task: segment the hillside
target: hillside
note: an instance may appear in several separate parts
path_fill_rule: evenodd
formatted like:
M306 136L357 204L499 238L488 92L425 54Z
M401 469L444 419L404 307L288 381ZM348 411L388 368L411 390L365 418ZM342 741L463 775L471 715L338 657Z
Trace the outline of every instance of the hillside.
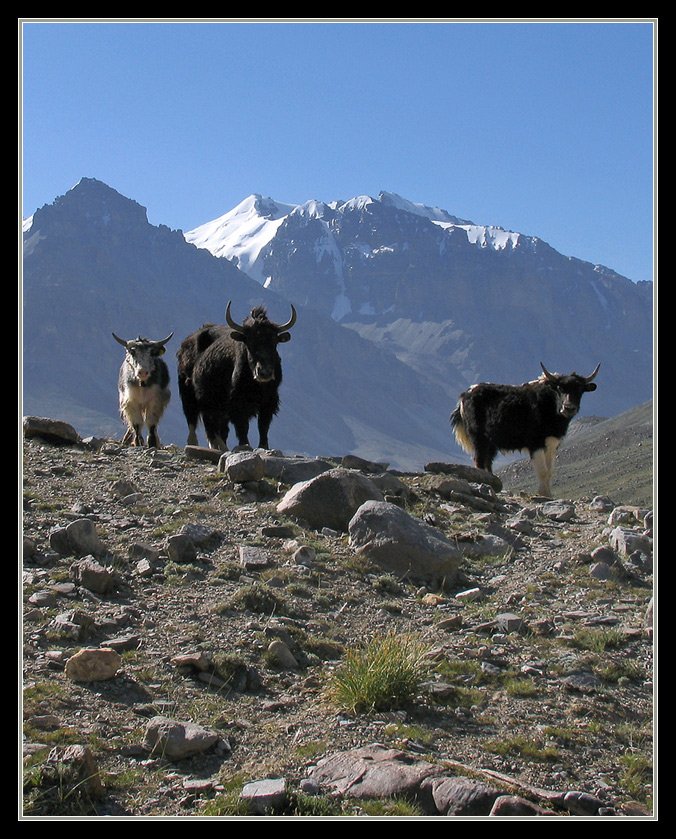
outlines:
M575 498L586 495L601 494L609 496L618 503L652 506L654 469L653 450L653 403L649 402L611 418L598 421L578 421L573 423L558 453L554 479L555 491L560 497ZM532 466L528 460L519 460L498 471L505 487L512 492L532 491L534 483Z
M319 817L536 815L652 819L652 523L647 510L619 508L584 495L567 504L549 505L491 487L488 474L441 465L417 474L398 474L361 461L289 459L280 453L254 452L216 466L209 451L168 447L162 451L124 448L111 439L84 440L68 428L68 443L47 438L44 423L27 420L24 439L23 614L24 818L84 817L189 819L266 813ZM360 543L355 514L347 530L321 524L353 513L354 493L316 491L338 480L386 500L368 508L408 521L407 528L426 533L425 550L458 563L441 581L418 561L404 573L387 568L409 537L403 531L384 555ZM418 647L415 681L377 706L351 706L335 692L338 677L364 643L388 638L396 649L409 637ZM301 487L318 503L300 515L279 511ZM611 547L606 534L610 516L619 539ZM291 487L310 468L318 480Z

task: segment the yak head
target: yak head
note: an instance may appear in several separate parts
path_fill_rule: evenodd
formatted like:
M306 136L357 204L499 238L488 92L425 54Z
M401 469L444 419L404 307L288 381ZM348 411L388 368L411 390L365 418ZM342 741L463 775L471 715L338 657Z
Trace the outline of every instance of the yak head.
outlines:
M263 307L254 308L242 324L237 323L231 316L231 300L226 307L226 321L231 330L230 337L243 345L252 376L257 383L264 384L275 380L279 363L277 344L288 342L291 338L289 331L296 322L297 316L295 308L291 304L291 316L288 322L279 325L270 321Z
M582 376L574 372L567 375L556 374L548 371L540 361L543 372L541 380L549 385L556 392L558 413L567 419L571 419L579 412L582 395L587 392L596 390L597 386L593 381L600 369L600 363L589 376Z
M125 361L135 379L144 386L156 368L156 360L165 353L165 346L173 335L173 332L159 342L140 337L127 341L112 333L115 340L125 348L126 354Z

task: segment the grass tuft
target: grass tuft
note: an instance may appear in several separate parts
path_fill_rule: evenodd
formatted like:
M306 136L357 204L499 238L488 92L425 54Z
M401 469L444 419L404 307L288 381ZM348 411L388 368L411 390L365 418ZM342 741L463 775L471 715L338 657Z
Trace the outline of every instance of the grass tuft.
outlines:
M389 634L375 638L362 648L348 651L342 662L332 675L327 688L327 699L341 710L351 713L366 713L393 709L413 700L428 670L424 657L425 647L414 637Z

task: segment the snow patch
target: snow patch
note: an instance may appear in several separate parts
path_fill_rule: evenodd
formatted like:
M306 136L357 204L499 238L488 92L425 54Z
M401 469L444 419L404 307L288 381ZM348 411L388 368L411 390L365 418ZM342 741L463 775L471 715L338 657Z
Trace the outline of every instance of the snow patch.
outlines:
M338 294L335 299L333 309L331 314L331 318L336 321L340 321L344 317L352 311L352 307L351 302L347 296L344 293Z

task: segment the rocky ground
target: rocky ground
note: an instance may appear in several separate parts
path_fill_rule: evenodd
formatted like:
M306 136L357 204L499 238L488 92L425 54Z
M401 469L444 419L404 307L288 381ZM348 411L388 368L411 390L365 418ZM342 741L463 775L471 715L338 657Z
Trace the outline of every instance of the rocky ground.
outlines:
M507 495L487 475L432 463L420 474L397 474L355 459L317 464L262 452L245 464L218 462L205 449L129 449L112 440L80 440L73 429L27 421L23 457L23 791L20 818L88 816L192 818L266 812L284 816L367 817L510 814L506 798L518 797L519 814L654 819L653 768L652 512L593 495L560 501ZM371 639L414 638L422 650L426 673L411 696L392 707L373 711L342 708L328 690L346 655ZM398 544L376 551L350 520L368 483L378 512L402 514L419 532L435 563L404 572ZM322 469L332 470L342 489L327 496L328 477L307 508L290 501L291 485ZM492 788L491 805L473 808L458 791L441 801L449 778ZM397 784L406 766L434 779L434 801L420 784ZM375 763L388 769L386 784L365 783ZM490 811L497 795L504 808Z

